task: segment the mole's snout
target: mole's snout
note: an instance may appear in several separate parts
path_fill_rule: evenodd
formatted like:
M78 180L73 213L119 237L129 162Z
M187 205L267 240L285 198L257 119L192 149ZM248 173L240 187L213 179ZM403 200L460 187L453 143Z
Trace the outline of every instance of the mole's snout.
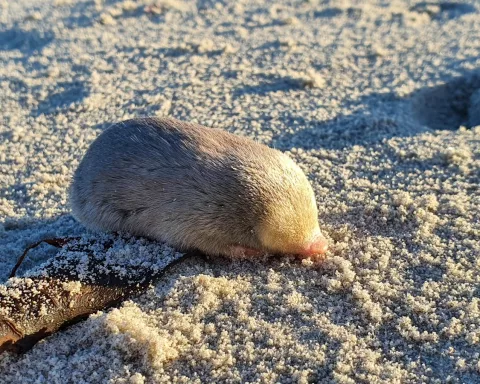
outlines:
M314 239L309 243L308 243L300 253L302 256L306 256L307 257L319 254L323 254L327 251L328 247L328 243L326 239L320 234L319 234L314 237Z

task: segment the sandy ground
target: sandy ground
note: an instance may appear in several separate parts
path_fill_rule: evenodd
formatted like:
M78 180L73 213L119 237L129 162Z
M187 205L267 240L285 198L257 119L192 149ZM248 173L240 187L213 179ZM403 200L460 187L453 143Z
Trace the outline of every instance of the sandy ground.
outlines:
M286 151L300 164L312 181L317 196L322 230L334 245L321 268L284 259L259 263L194 260L184 262L145 295L47 339L22 357L3 355L0 360L1 383L120 383L191 382L460 383L480 383L480 2L352 1L253 1L173 0L150 3L146 1L0 0L0 278L4 281L23 247L43 237L86 233L69 215L66 191L72 173L92 139L110 124L133 116L169 115L246 135ZM31 254L22 271L30 270L56 253L43 246ZM134 246L127 249L116 247L120 259L142 253Z

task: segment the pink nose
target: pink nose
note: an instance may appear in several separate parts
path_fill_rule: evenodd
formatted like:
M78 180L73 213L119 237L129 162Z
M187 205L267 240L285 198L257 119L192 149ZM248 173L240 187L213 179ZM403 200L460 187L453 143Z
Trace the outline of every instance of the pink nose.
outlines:
M323 254L327 251L328 247L328 243L326 239L320 235L316 236L313 241L305 247L301 254L307 256L311 256L317 254Z

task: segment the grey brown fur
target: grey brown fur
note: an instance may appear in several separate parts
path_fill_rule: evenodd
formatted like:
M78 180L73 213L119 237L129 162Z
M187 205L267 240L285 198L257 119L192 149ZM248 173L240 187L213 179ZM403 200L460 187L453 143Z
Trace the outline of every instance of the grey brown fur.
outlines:
M75 173L70 192L71 204L74 216L89 228L107 231L123 231L164 241L181 249L195 248L207 253L229 255L232 245L275 252L282 250L260 241L259 232L266 226L271 226L282 238L282 231L300 231L306 221L317 223L317 213L312 189L304 174L286 155L246 138L234 135L222 130L165 118L145 118L129 120L109 127L91 145ZM282 222L276 222L278 215L274 210L282 210ZM292 233L285 233L285 238L293 237Z

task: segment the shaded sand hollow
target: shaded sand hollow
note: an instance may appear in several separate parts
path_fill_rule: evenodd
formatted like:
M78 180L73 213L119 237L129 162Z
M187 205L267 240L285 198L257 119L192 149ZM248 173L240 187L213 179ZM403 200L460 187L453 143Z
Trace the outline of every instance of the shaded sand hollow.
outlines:
M148 293L45 340L24 356L0 356L1 383L248 383L446 383L480 383L480 1L425 2L411 1L265 1L161 0L157 1L67 0L0 0L0 277L3 282L25 246L43 237L85 234L85 230L70 217L65 193L72 173L92 139L114 121L145 115L171 116L229 130L287 151L309 175L317 195L322 229L334 245L321 268L284 259L257 264L194 259L181 263ZM112 258L165 257L165 249L134 243L113 248ZM56 252L45 246L32 252L21 273L36 267Z

